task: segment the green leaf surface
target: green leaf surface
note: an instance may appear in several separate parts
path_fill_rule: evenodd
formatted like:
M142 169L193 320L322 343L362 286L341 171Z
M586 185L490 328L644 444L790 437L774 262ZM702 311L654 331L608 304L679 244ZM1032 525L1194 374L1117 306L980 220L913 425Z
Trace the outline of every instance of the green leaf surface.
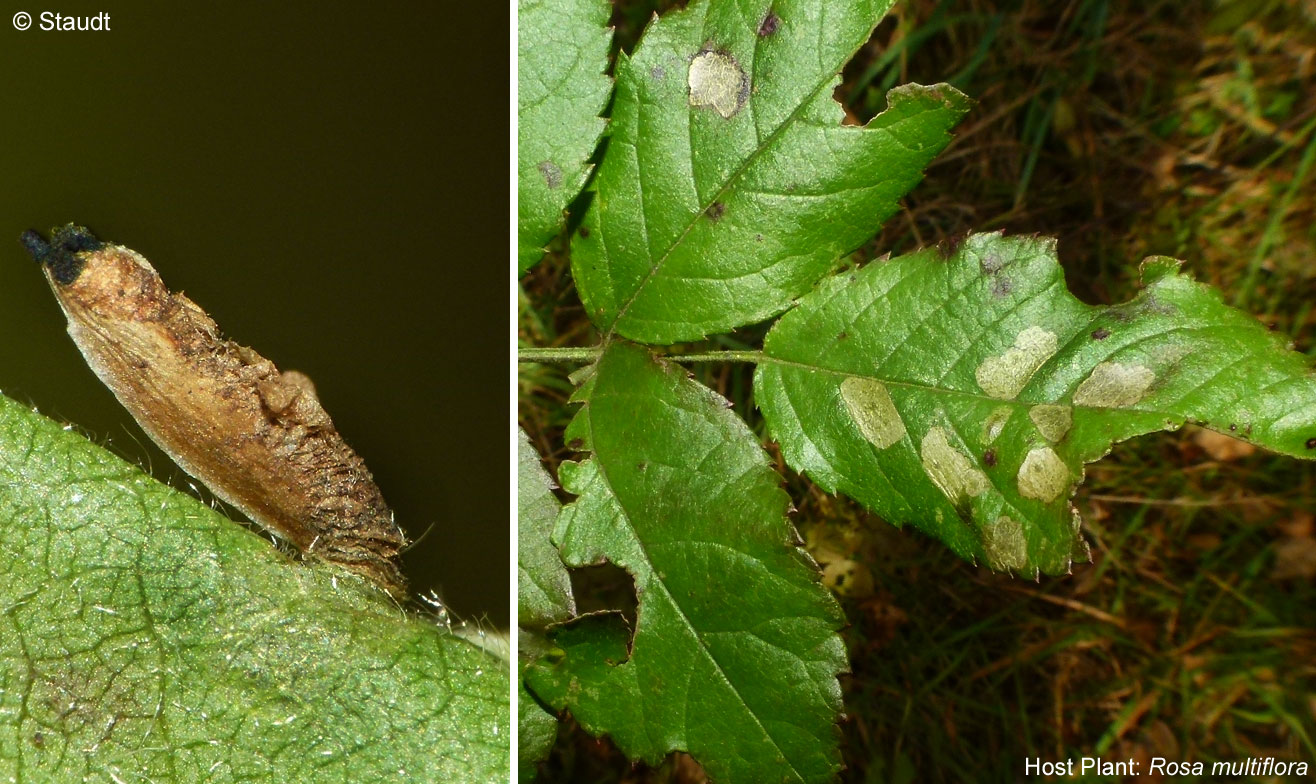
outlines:
M557 718L545 710L524 688L524 665L541 654L549 647L540 633L549 624L568 620L576 611L567 570L549 537L561 507L552 491L554 485L524 430L518 430L518 623L521 627L518 644L520 688L518 704L518 756L521 780L528 781L533 777L536 765L548 755L556 736Z
M518 429L518 623L522 628L542 629L549 624L569 619L576 611L567 569L549 538L561 506L552 493L554 483L541 464L539 456L523 430Z
M607 150L594 183L595 196L572 245L573 274L581 297L598 328L644 342L670 343L728 330L778 314L836 265L837 259L869 238L922 176L922 169L949 141L948 131L967 110L968 100L948 85L901 87L890 92L888 109L864 127L842 126L843 112L832 96L841 69L892 4L892 0L701 0L653 22L631 58L620 54Z
M563 228L566 206L581 190L591 169L587 162L601 136L606 122L599 117L612 87L605 73L612 30L607 26L611 6L604 0L518 0L518 274L522 274L542 257L545 244Z
M530 663L550 650L550 646L541 634L521 630L518 641L518 758L519 782L529 782L535 778L538 764L546 759L555 741L559 722L556 716L546 710L525 687L525 669Z
M185 495L164 486L73 432L0 396L0 657L0 780L40 782L92 781L225 782L496 781L509 777L508 663L419 616L402 612L386 596L336 567L320 563L295 564L260 537Z
M788 499L760 444L724 399L632 344L610 344L575 398L585 404L568 429L567 442L594 453L586 462L562 464L558 478L579 499L562 509L553 537L570 567L610 561L632 574L638 599L637 626L632 640L617 616L592 616L549 632L557 650L527 671L530 689L556 709L568 707L580 724L595 734L610 734L626 754L653 762L672 750L690 751L717 782L829 781L840 765L835 724L841 704L836 674L845 667L845 652L837 630L844 619L785 517Z
M1176 261L1153 257L1142 264L1143 290L1129 303L1106 307L1086 306L1068 293L1052 240L984 234L970 237L947 259L939 249L922 251L830 278L778 322L764 340L765 360L756 371L755 396L788 463L832 492L840 490L895 524L910 523L938 537L963 557L983 560L993 568L1031 574L1063 572L1088 554L1070 498L1087 464L1108 453L1112 444L1144 433L1192 422L1291 456L1316 458L1316 378L1309 362L1247 314L1225 306L1217 292L1179 273Z

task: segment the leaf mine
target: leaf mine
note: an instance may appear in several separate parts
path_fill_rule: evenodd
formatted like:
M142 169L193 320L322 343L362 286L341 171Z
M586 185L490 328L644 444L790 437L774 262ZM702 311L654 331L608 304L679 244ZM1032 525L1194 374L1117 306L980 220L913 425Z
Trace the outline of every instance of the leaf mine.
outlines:
M933 427L923 438L920 451L923 467L927 474L952 502L980 495L990 486L985 474L974 466L969 457L950 444L947 431L940 427Z
M1000 399L1012 400L1018 395L1029 379L1058 349L1056 334L1036 326L1031 326L1017 334L1013 346L1001 355L989 357L982 362L975 374L979 386L987 395Z
M1049 447L1039 447L1029 451L1019 469L1017 477L1018 488L1022 496L1046 502L1055 501L1068 488L1071 478L1067 467L1058 455Z
M984 424L984 442L990 445L1000 436L1012 414L1014 409L1006 404L995 408L987 418Z
M1146 366L1113 362L1103 362L1098 364L1078 388L1073 399L1075 405L1105 408L1121 408L1134 405L1142 399L1155 379L1155 374Z
M885 385L877 380L853 376L845 379L840 386L841 398L852 420L867 440L879 449L886 449L903 438L906 432L905 426Z
M989 566L998 571L1011 570L1021 570L1027 566L1027 543L1022 523L1008 516L999 516L993 521L985 524L982 531L984 552Z
M1316 378L1311 359L1293 351L1249 314L1225 306L1218 293L1167 263L1144 267L1143 288L1130 302L1114 305L1085 305L1067 290L1051 239L971 234L950 252L928 248L827 278L774 325L764 340L765 361L756 372L754 396L786 462L830 492L844 493L896 525L912 525L939 538L963 558L1022 574L1061 573L1088 556L1077 513L1068 500L1085 464L1101 459L1118 442L1192 421L1245 438L1249 443L1297 458L1316 459ZM851 376L867 378L890 389L898 414L920 455L901 448L877 449L850 419L837 413L837 380ZM1026 564L1016 569L1014 538L1002 515L1020 524L1026 544ZM1007 275L1013 284L1011 297L996 297L993 281ZM822 342L818 336L838 334L848 339Z
M1057 442L1063 439L1072 425L1072 410L1069 406L1048 404L1041 404L1031 408L1028 415L1040 434L1049 441Z
M735 58L725 51L703 51L696 55L689 65L688 80L690 105L696 107L711 107L724 118L729 119L741 110L747 100L749 92L749 79Z

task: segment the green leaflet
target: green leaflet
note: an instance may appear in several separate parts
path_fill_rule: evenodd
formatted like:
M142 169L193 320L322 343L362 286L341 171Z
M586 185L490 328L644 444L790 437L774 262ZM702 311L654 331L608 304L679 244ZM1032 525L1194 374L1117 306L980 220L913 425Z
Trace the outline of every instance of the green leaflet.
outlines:
M266 541L193 499L167 488L74 433L0 396L0 768L0 780L40 781L301 782L393 780L483 782L508 779L508 663L419 617L402 612L382 594L329 564L292 564Z
M535 778L538 764L546 759L556 739L559 720L544 708L525 687L525 670L532 662L550 649L548 642L539 634L522 630L518 639L518 782L530 782Z
M728 330L778 314L834 266L840 256L862 243L897 209L897 201L922 177L922 169L949 141L948 130L968 109L968 100L948 85L900 87L890 93L888 109L863 128L841 125L842 109L831 97L841 69L892 4L892 0L701 0L652 22L633 57L618 56L616 91L606 153L592 187L597 191L572 246L573 276L590 316L601 330L645 342L670 343Z
M936 249L918 252L830 278L778 322L767 336L755 381L755 396L789 464L831 491L845 492L895 524L911 523L941 539L963 557L983 560L997 570L1061 572L1088 554L1070 498L1085 465L1108 453L1112 444L1157 429L1174 429L1190 421L1292 456L1316 458L1316 378L1308 362L1248 315L1225 306L1217 292L1179 273L1177 261L1153 257L1142 264L1144 290L1129 303L1108 307L1085 306L1067 292L1051 239L974 235L945 260Z
M567 571L549 537L561 506L552 492L553 483L525 432L518 428L518 624L521 628L518 643L520 687L518 703L518 756L521 781L528 781L533 777L536 765L546 757L556 737L557 719L542 708L524 688L523 673L526 664L541 655L549 646L540 633L547 625L567 620L575 614L575 604Z
M684 370L653 358L637 346L610 344L576 398L585 404L567 431L567 441L594 453L587 462L562 464L558 475L565 488L579 497L560 514L553 537L570 567L608 560L632 573L639 604L633 639L618 615L589 615L549 634L557 649L527 670L529 687L553 708L567 708L589 732L609 734L629 756L655 761L673 749L689 750L718 782L830 781L840 764L835 723L841 706L836 674L845 667L840 608L819 583L815 565L796 544L795 532L784 516L789 501L757 440L721 397L687 378Z
M560 231L565 221L564 208L582 189L590 169L586 162L599 140L606 122L599 117L612 87L605 72L612 30L607 25L611 6L604 0L518 0L518 36L518 276L542 258L544 245Z
M518 429L518 626L540 630L549 624L566 620L576 613L567 570L548 538L561 507L552 492L553 484L551 478L541 465L539 456L523 430Z

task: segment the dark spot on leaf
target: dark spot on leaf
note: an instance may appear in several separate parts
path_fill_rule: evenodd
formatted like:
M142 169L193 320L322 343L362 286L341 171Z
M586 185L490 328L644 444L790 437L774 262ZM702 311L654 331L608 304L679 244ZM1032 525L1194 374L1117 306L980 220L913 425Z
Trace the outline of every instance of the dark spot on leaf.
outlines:
M1308 439L1305 443L1306 448L1310 450L1316 449L1316 436Z
M650 71L651 78L656 81L662 81L665 77L665 69L659 65L655 65Z
M705 213L709 219L715 222L721 219L726 209L725 204L721 202L715 201L705 210Z
M1011 279L1005 276L998 276L993 279L992 293L995 297L1002 298L1007 296L1013 291L1013 285Z
M984 273L990 275L994 275L1005 266L1005 262L997 253L989 253L980 260L980 265Z
M546 160L539 163L537 167L545 181L548 188L553 189L559 188L562 184L562 171L552 161Z
M995 467L997 464L997 456L994 449L987 449L983 456L983 462L988 467Z
M580 438L573 438L568 442L567 446L573 450L580 450L583 445L583 440Z
M756 234L754 239L758 242L762 242L764 238L762 234Z
M848 334L845 330L837 334L836 340L844 340L848 338Z
M939 256L944 260L949 259L957 253L963 241L966 237L968 233L961 233L950 236L936 245Z
M584 238L588 238L590 235L590 231L587 227L582 225L579 228L578 232L580 237Z
M1111 335L1110 331L1103 327L1099 327L1091 333L1091 337L1095 340L1102 341Z
M44 747L45 741L44 734L38 731L33 734L31 739L32 745L36 748L40 749Z
M647 471L647 462L642 461L636 464L636 469L641 472Z
M1250 423L1245 426L1244 435L1250 437L1254 428Z
M757 33L759 37L767 37L772 35L778 30L781 20L771 9L761 22Z
M1236 431L1237 429L1237 425L1233 423L1232 423L1228 425L1228 429L1232 432Z

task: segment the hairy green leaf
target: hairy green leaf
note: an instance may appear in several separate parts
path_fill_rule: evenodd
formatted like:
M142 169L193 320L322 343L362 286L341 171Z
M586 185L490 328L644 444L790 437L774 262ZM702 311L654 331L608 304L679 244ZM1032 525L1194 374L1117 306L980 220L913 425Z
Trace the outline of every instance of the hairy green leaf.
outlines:
M836 674L845 667L844 648L835 630L844 622L837 604L819 583L817 571L784 516L789 502L760 445L724 399L632 344L610 344L575 398L585 404L568 429L567 442L593 452L590 460L560 466L559 479L578 499L561 511L553 537L570 567L610 561L633 575L638 601L637 625L628 650L625 623L613 615L588 617L549 634L558 649L528 670L528 684L539 697L558 709L567 707L590 732L610 734L629 756L655 761L674 749L694 754L716 781L827 781L839 767L835 721L841 706Z
M840 256L865 241L897 207L897 201L922 177L922 169L949 141L948 130L968 109L968 100L948 85L902 87L890 92L888 109L864 127L842 126L842 108L831 98L841 70L891 5L893 0L699 0L652 23L632 58L618 56L616 93L606 153L593 186L597 192L572 247L574 279L591 318L600 329L644 342L669 343L723 331L780 313L833 267Z
M508 664L473 644L397 607L382 594L330 564L293 564L266 541L187 496L173 491L74 433L0 396L0 671L0 780L12 781L301 782L398 780L484 782L508 778Z
M581 191L590 170L587 160L601 137L606 122L599 117L612 87L605 72L612 29L606 27L611 7L605 0L518 0L518 274L522 274L542 257L545 244L563 228L566 205Z
M525 664L542 654L548 647L540 632L549 624L568 620L576 611L567 569L549 538L561 506L552 493L554 485L524 430L518 429L518 622L520 628L518 651L521 662L519 673L523 681ZM518 755L521 781L532 779L536 765L546 757L555 739L557 720L526 691L522 681L518 703Z
M1108 307L1086 306L1067 292L1052 240L984 234L970 237L946 259L939 250L922 251L830 278L778 322L767 336L755 383L756 398L789 464L831 491L843 491L895 524L910 523L938 537L964 557L981 559L997 570L1064 572L1073 559L1087 559L1077 512L1068 502L1086 464L1105 455L1116 441L1193 422L1291 456L1316 458L1316 380L1309 362L1248 315L1223 305L1219 293L1178 273L1178 262L1160 257L1143 262L1141 293L1129 303Z

